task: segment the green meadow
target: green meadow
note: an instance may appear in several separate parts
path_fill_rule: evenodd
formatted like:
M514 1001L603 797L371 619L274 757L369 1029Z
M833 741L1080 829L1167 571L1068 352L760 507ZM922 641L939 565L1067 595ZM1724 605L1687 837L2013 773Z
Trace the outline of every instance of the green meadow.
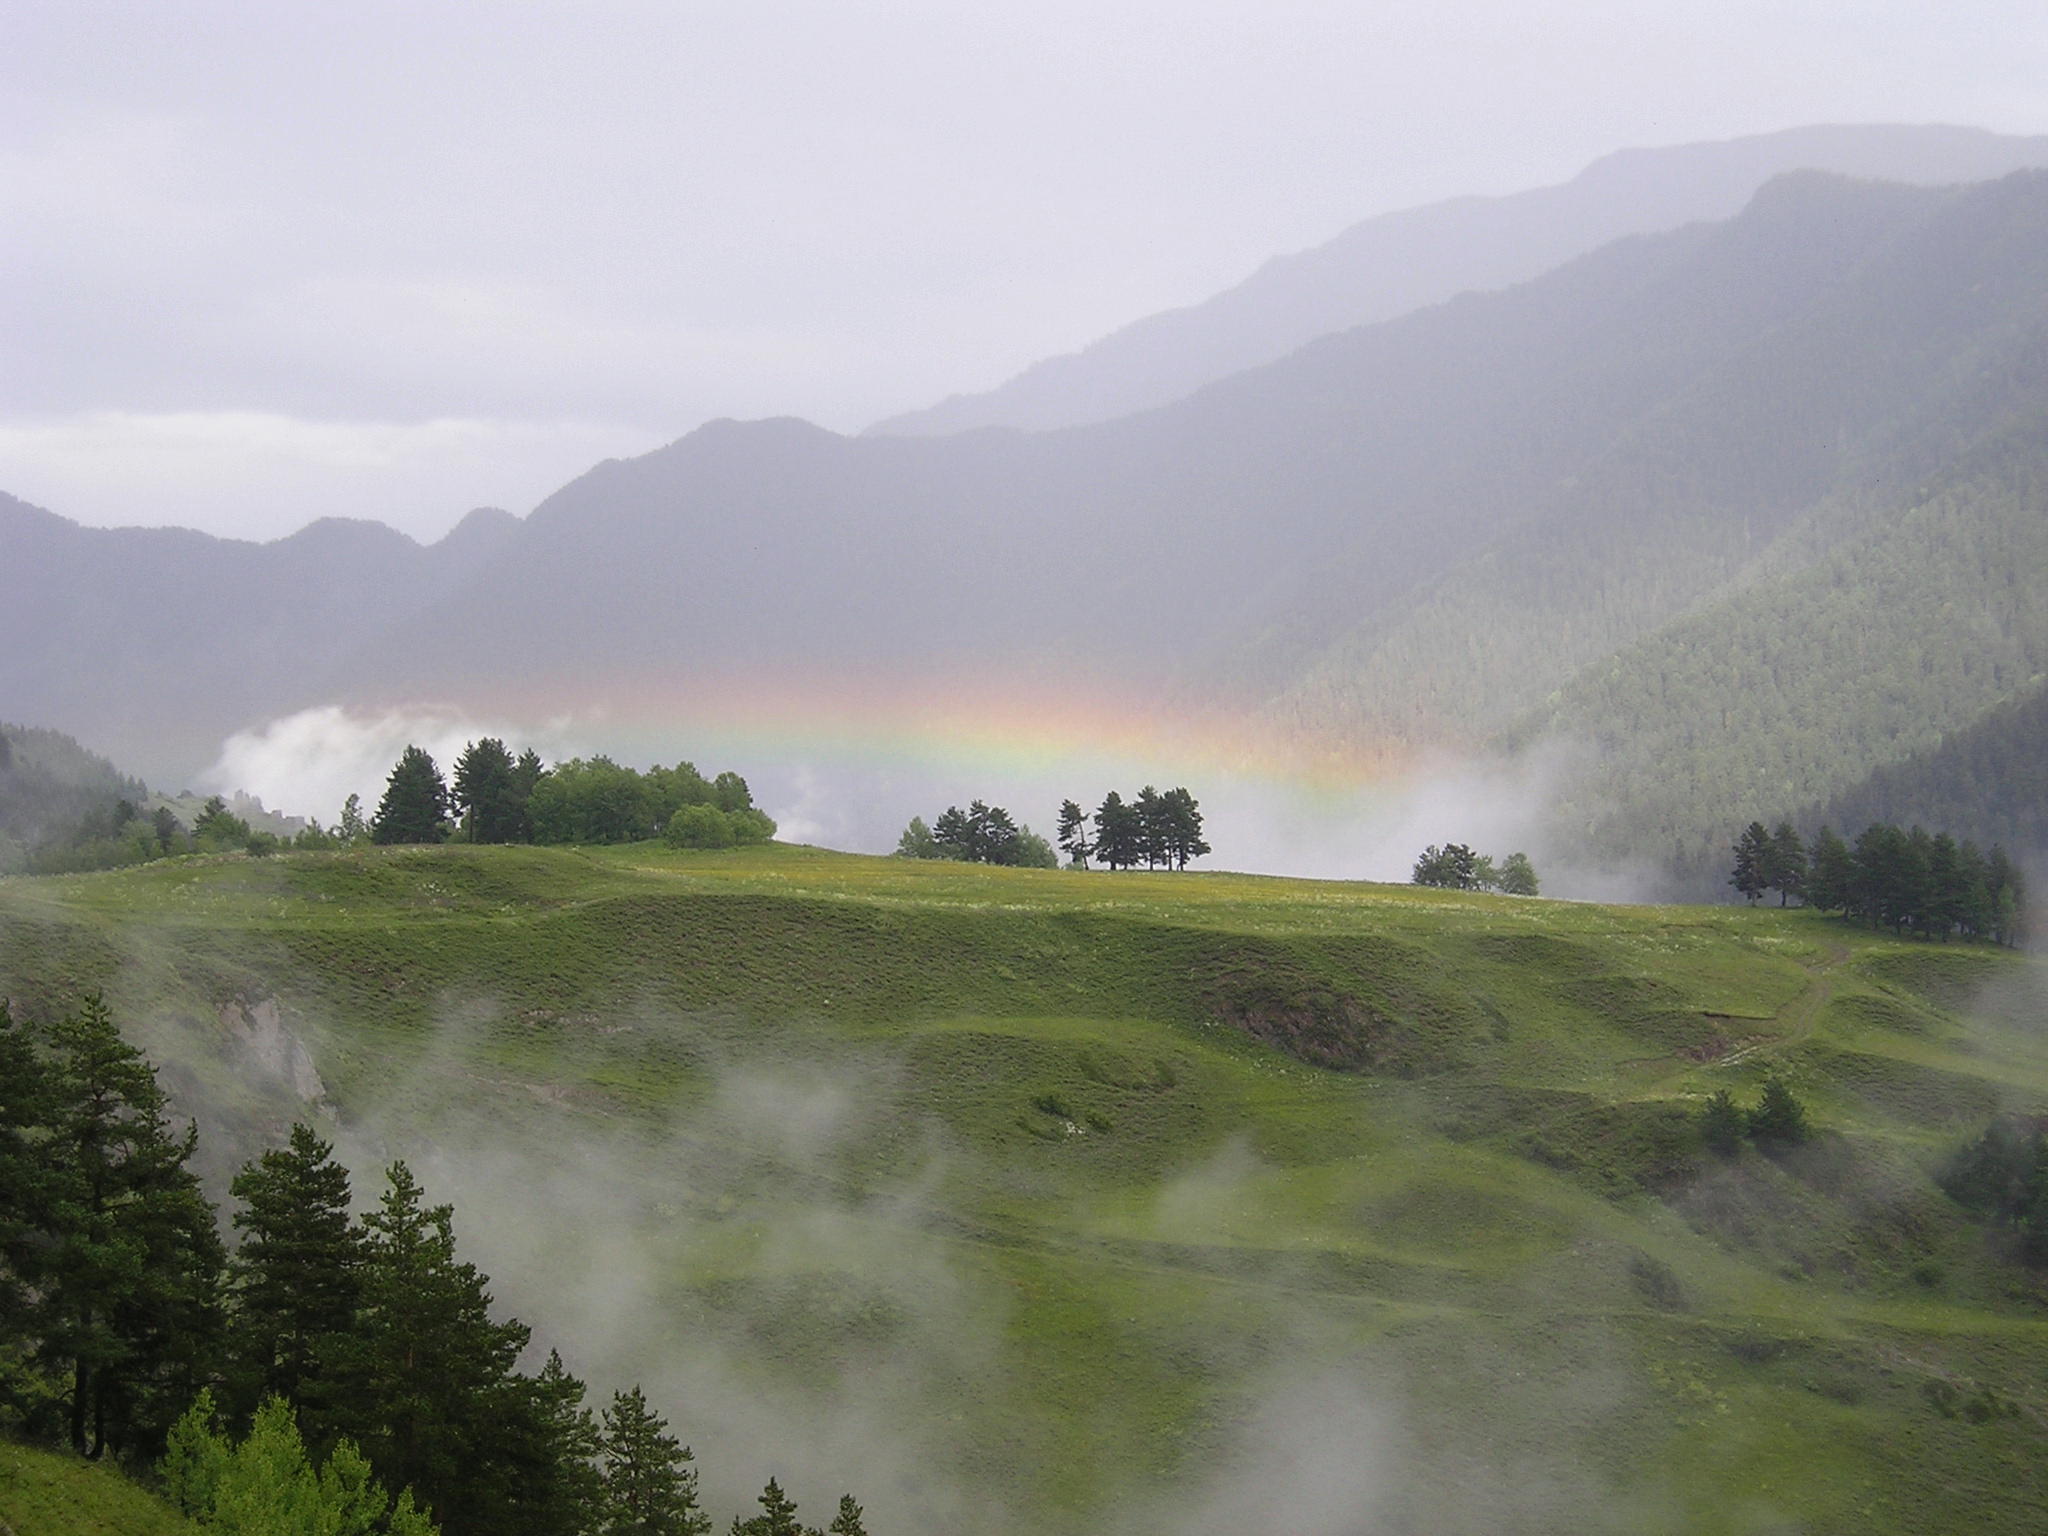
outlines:
M736 1509L776 1470L813 1518L851 1488L879 1531L1939 1532L2048 1530L2048 1288L1939 1192L1932 1171L2001 1110L2048 1111L2048 967L2007 951L1897 939L1796 910L1604 906L1230 875L1012 871L771 847L722 854L620 849L449 848L178 860L100 875L0 880L0 994L38 1014L100 989L201 1127L213 1181L304 1117L338 1142L367 1190L389 1157L412 1160L504 1301L599 1388L641 1379L697 1450L714 1513ZM1718 1088L1751 1103L1768 1075L1792 1086L1821 1135L1784 1161L1703 1149L1698 1106ZM112 1529L32 1514L71 1486L82 1509L103 1495L43 1459L0 1446L0 1516L20 1532Z

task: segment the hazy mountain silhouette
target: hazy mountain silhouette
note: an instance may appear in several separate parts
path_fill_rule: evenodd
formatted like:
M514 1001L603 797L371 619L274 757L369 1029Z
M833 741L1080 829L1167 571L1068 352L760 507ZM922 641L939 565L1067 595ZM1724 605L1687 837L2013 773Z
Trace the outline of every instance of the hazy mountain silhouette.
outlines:
M1107 420L1169 403L1228 375L1275 360L1313 339L1354 326L1386 320L1457 295L1517 284L1620 237L1732 216L1765 181L1792 170L1811 169L1913 184L1936 185L1991 179L2021 168L2048 166L2048 136L2016 137L1956 126L1810 126L1721 142L1622 151L1597 161L1569 183L1506 196L1458 198L1368 219L1314 249L1274 258L1237 286L1198 304L1144 317L1079 351L1039 362L996 388L879 421L871 433L933 436L991 425L1041 430Z
M520 521L482 515L430 549L370 525L325 523L261 547L171 530L84 530L17 503L0 504L0 555L23 597L0 614L0 698L10 715L61 728L168 783L208 760L225 731L312 703L543 697L561 707L653 685L743 688L880 675L900 689L1073 684L1151 708L1231 706L1305 747L1567 738L1606 749L1596 816L1612 841L1712 836L1707 822L1771 793L1784 720L1837 708L1823 745L1840 784L1925 746L1913 710L1957 728L2027 684L2048 657L2030 566L2048 436L2048 173L2023 172L1990 184L1929 190L1803 173L1769 183L1735 219L1616 242L1531 282L1341 333L1147 414L1059 432L844 438L797 421L713 424L649 456L596 466ZM1863 680L1896 675L1900 699L1935 677L1942 693L1903 710ZM1987 660L1951 676L1920 665L1925 653ZM1834 788L1812 783L1786 811ZM1695 785L1678 804L1656 786Z

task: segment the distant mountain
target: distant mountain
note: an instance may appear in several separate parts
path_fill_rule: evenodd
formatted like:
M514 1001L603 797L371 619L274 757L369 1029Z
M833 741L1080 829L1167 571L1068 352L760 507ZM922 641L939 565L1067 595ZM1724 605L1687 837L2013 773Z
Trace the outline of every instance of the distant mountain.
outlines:
M1459 198L1368 219L1314 249L1272 259L1244 282L1202 303L1140 319L1080 351L1039 362L999 387L886 419L869 430L883 435L937 435L990 426L1043 430L1103 421L1170 403L1230 374L1272 362L1317 337L1402 315L1466 292L1498 289L1522 282L1621 237L1733 216L1767 180L1806 168L1918 185L1962 184L2048 164L2048 136L2013 137L1958 126L1811 126L1714 143L1625 151L1600 159L1569 183L1506 196Z
M427 550L363 525L323 525L265 547L169 532L84 530L16 503L0 507L0 563L25 600L0 608L0 702L118 750L157 780L182 781L235 729L311 703L511 700L524 709L604 711L657 688L670 701L882 680L900 694L1095 698L1132 711L1248 717L1243 747L1343 754L1385 746L1557 745L1577 765L1560 779L1557 842L1606 857L1698 855L1735 819L1788 813L1965 729L2048 671L2048 497L2048 172L2021 172L1990 184L1921 189L1804 172L1770 182L1734 219L1618 241L1533 281L1344 332L1138 417L1055 432L844 438L796 421L714 424L648 456L596 466L521 521L490 518Z
M429 549L380 523L328 518L270 544L226 540L179 528L90 529L0 493L0 568L8 573L0 626L0 709L82 735L160 783L181 784L207 763L225 735L244 724L282 712L333 684L325 666L461 581L518 527L516 518L481 508Z

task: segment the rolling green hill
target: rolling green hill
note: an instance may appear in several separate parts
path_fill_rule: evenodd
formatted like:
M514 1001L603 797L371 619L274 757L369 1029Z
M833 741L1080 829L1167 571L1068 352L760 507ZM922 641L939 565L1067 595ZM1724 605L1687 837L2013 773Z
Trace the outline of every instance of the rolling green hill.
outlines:
M1611 907L1249 877L1017 871L774 849L695 855L640 845L592 851L454 848L180 860L102 875L0 880L0 994L37 1013L100 987L202 1124L215 1178L300 1116L334 1134L367 1187L382 1159L403 1154L458 1211L458 1237L501 1298L599 1387L642 1379L696 1449L713 1510L740 1508L773 1470L811 1514L853 1488L877 1531L2032 1531L2048 1490L2048 1289L1939 1193L1930 1170L2002 1109L2048 1109L2042 963L2000 951L1893 940L1798 911ZM1768 1074L1790 1083L1824 1134L1785 1161L1702 1150L1696 1108L1718 1087L1751 1101Z

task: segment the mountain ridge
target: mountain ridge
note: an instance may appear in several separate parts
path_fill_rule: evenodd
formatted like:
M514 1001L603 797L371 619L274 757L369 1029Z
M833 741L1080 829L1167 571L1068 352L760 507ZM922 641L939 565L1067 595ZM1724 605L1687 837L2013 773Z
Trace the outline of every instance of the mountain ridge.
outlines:
M1218 378L1274 360L1321 335L1395 317L1466 291L1495 289L1528 279L1614 239L1728 217L1773 175L1806 168L1922 184L1975 181L2048 162L2048 136L2007 136L1947 125L1817 125L1717 142L1621 150L1599 158L1567 183L1494 197L1462 196L1372 217L1307 250L1269 259L1243 281L1207 299L1136 320L1078 351L1042 360L990 390L957 395L931 407L890 416L867 429L875 435L935 435L991 425L1042 430L1108 419L1171 402Z
M715 423L640 458L593 465L520 521L498 516L428 549L344 537L350 555L323 563L291 541L256 547L173 537L175 581L160 537L0 519L12 566L41 569L26 602L0 615L0 692L15 713L73 731L164 780L189 778L143 752L152 731L184 731L192 753L295 707L490 697L516 685L527 708L599 708L654 685L686 716L697 699L828 672L883 677L905 695L969 685L993 693L1057 677L1170 711L1235 710L1251 739L1303 753L1523 742L1547 698L1782 571L1815 567L1831 541L1862 540L1878 582L1890 534L1927 485L2008 498L1960 472L1967 450L2033 420L2048 400L2048 172L2019 172L1994 183L1921 189L1804 172L1769 183L1735 219L1617 241L1530 282L1337 334L1154 411L1056 432L846 437L794 419ZM1867 772L1894 748L1871 736L1844 774ZM1821 657L1847 685L1853 654L1828 641ZM1597 741L1611 722L1581 708L1571 729ZM1967 593L1966 572L1945 565L1925 577ZM1707 629L1699 641L1733 657L1735 640Z

